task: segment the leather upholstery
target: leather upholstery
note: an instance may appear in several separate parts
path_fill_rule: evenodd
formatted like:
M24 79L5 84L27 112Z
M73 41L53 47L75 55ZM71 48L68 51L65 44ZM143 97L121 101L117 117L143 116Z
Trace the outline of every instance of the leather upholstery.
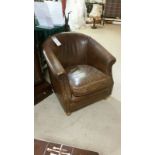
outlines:
M111 86L111 81L112 81L111 77L105 74L99 70L92 66L86 65L77 65L79 66L70 67L70 69L67 68L68 73L67 73L69 81L71 91L74 96L81 96L89 94L97 91L102 89L109 88L107 87Z
M44 52L43 52L48 65L52 86L62 105L65 111L69 113L101 99L104 99L110 95L113 87L112 66L116 60L108 51L93 39L86 35L77 33L68 32L66 33L61 33L55 35L62 45L58 46L52 41L50 36L44 43L43 46Z

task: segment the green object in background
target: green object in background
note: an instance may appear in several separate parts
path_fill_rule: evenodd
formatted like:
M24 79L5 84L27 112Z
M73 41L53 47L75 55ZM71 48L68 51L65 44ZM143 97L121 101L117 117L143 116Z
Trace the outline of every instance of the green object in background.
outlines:
M34 25L37 26L39 25L39 23L37 18L34 14Z
M36 26L35 25L34 32L34 38L36 43L39 43L39 46L41 44L50 36L57 33L63 32L67 31L65 29L65 26L57 26L53 28L49 29L44 28L40 28Z

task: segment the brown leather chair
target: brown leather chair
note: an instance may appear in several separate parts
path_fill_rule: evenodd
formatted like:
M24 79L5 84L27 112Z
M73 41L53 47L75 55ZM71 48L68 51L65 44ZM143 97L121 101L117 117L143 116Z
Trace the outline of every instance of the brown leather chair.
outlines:
M101 99L104 99L110 95L112 91L113 85L112 70L112 66L116 60L109 52L92 38L83 34L70 32L65 33L61 33L55 35L57 39L61 42L62 46L57 46L50 37L44 42L43 47L43 52L49 68L49 72L53 89L57 96L66 113L69 114L74 111Z

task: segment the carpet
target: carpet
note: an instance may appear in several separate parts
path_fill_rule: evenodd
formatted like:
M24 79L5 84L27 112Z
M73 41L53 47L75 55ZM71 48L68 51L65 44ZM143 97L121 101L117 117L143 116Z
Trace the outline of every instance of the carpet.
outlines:
M72 115L67 117L54 93L47 98L35 106L34 111L34 127L35 133L34 137L38 139L55 142L78 147L84 149L93 150L100 153L102 155L120 155L120 136L121 132L120 127L121 127L120 116L120 102L110 96L107 100L102 100L77 111L71 114Z

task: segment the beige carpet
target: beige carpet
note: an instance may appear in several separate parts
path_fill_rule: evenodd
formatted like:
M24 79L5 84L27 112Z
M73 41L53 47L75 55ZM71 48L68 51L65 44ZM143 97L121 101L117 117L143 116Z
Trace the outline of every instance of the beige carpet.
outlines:
M66 116L55 95L54 94L49 97L39 104L35 106L35 124L34 122L35 130L35 138L42 139L49 141L60 143L64 143L65 144L82 148L92 150L99 152L104 155L120 155L120 102L112 98L105 101L103 100L89 106L71 114L71 116Z
M73 113L70 117L66 116L55 95L53 94L35 106L34 111L34 127L35 133L34 137L36 138L54 142L58 143L62 143L73 146L96 151L103 155L120 155L121 135L120 136L121 128L120 130L121 122L121 116L120 91L121 93L120 86L120 25L106 25L103 27L101 27L95 30L88 28L84 28L77 31L83 33L90 35L102 44L106 48L115 56L116 56L117 62L114 66L113 71L114 79L115 83L113 92L111 97L106 100L102 100L78 111Z

